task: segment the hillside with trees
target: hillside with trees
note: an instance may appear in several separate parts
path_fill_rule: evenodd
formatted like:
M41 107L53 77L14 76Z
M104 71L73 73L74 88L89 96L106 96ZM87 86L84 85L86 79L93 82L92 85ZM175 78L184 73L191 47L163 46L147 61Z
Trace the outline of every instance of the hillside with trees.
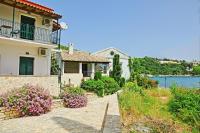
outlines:
M165 61L172 61L176 63L160 63L161 59L154 58L150 57L145 57L143 58L132 58L131 60L131 64L130 64L132 71L136 72L140 74L160 75L189 75L187 74L199 75L200 73L198 73L198 68L194 67L195 72L192 71L193 66L192 65L192 64L187 62L183 60L180 61L176 60L165 59Z

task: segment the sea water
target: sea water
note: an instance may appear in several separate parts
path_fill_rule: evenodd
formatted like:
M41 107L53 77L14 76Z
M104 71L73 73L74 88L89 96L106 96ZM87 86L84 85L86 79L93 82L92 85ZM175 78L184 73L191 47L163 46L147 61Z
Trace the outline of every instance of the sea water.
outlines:
M155 77L151 77L151 79L156 80L159 82L159 86L161 87L165 87L168 88L174 84L175 84L182 87L193 88L200 88L200 77L194 76L153 76Z

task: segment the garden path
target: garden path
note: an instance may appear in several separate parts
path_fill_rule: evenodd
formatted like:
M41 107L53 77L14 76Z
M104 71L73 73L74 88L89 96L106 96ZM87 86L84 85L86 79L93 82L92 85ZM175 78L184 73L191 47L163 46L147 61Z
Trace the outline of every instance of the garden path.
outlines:
M103 132L108 133L120 132L120 120L118 106L117 96L115 93L114 95L105 97L103 98L99 98L89 97L88 103L87 107L76 109L71 109L62 107L54 109L50 112L46 114L39 116L33 117L29 117L13 119L0 121L0 133L99 133L103 131ZM112 106L108 106L108 110L107 107L108 103ZM106 112L108 115L104 116ZM106 130L102 129L103 126ZM109 109L109 107L112 107L112 109ZM115 123L115 121L117 123L117 127Z

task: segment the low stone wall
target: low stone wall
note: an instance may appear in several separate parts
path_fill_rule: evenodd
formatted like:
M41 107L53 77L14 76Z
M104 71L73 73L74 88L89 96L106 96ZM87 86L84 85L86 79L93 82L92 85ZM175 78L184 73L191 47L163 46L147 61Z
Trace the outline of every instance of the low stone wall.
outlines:
M1 107L0 110L0 120L10 119L14 118L18 118L19 117L19 113L15 110L17 109L6 110L5 108Z
M24 86L25 84L38 85L44 88L49 90L51 95L56 96L58 96L60 91L58 81L58 77L56 76L37 77L35 76L0 76L0 94L4 93L10 90Z

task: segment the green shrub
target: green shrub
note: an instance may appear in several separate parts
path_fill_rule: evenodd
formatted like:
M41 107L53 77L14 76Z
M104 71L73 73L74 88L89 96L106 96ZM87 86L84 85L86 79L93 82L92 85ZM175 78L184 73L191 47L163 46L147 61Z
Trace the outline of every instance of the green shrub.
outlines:
M123 76L120 80L120 87L123 87L124 86L126 81L124 77Z
M136 92L138 92L142 95L144 95L144 93L141 87L138 86L136 82L127 82L124 87L125 89L125 91Z
M141 86L146 89L150 88L150 86L149 83L148 85L149 81L148 77L144 76L139 76L138 74L137 79L137 83L140 87Z
M188 89L178 88L176 86L172 86L174 87L171 87L171 91L173 95L173 97L169 103L169 111L175 116L179 119L188 124L196 127L200 129L200 95L199 95L197 90Z
M87 80L83 82L81 86L81 88L85 89L86 91L90 91L94 92L99 96L104 96L104 87L105 87L103 82L100 80Z
M64 87L62 94L61 92L60 96L62 99L63 95L67 93L67 94L78 95L84 95L85 94L85 90L81 89L83 88L77 87L66 87L65 89Z
M193 67L193 69L192 74L195 75L200 75L200 66L197 66Z
M130 81L126 83L125 84L124 88L130 89L131 88L135 88L133 87L138 86L136 82L130 82Z
M105 76L100 79L102 80L88 80L83 82L81 86L81 88L82 88L87 91L91 91L96 93L98 96L102 96L112 94L118 91L120 88L116 81L112 78L108 77L106 77Z
M94 79L97 80L101 80L102 76L102 73L98 71L98 72L95 73Z
M0 107L4 106L3 105L3 99L0 95Z
M153 88L158 88L158 81L150 79L146 76L143 76L137 75L136 80L138 85L146 89Z
M57 75L59 71L59 67L58 62L56 58L56 55L54 54L52 54L51 59L51 75Z
M126 90L133 91L137 90L138 86L139 87L136 82L127 82L124 87Z
M113 78L104 76L104 78L103 76L101 81L105 84L104 85L105 95L113 94L113 93L117 92L120 88L118 84Z

